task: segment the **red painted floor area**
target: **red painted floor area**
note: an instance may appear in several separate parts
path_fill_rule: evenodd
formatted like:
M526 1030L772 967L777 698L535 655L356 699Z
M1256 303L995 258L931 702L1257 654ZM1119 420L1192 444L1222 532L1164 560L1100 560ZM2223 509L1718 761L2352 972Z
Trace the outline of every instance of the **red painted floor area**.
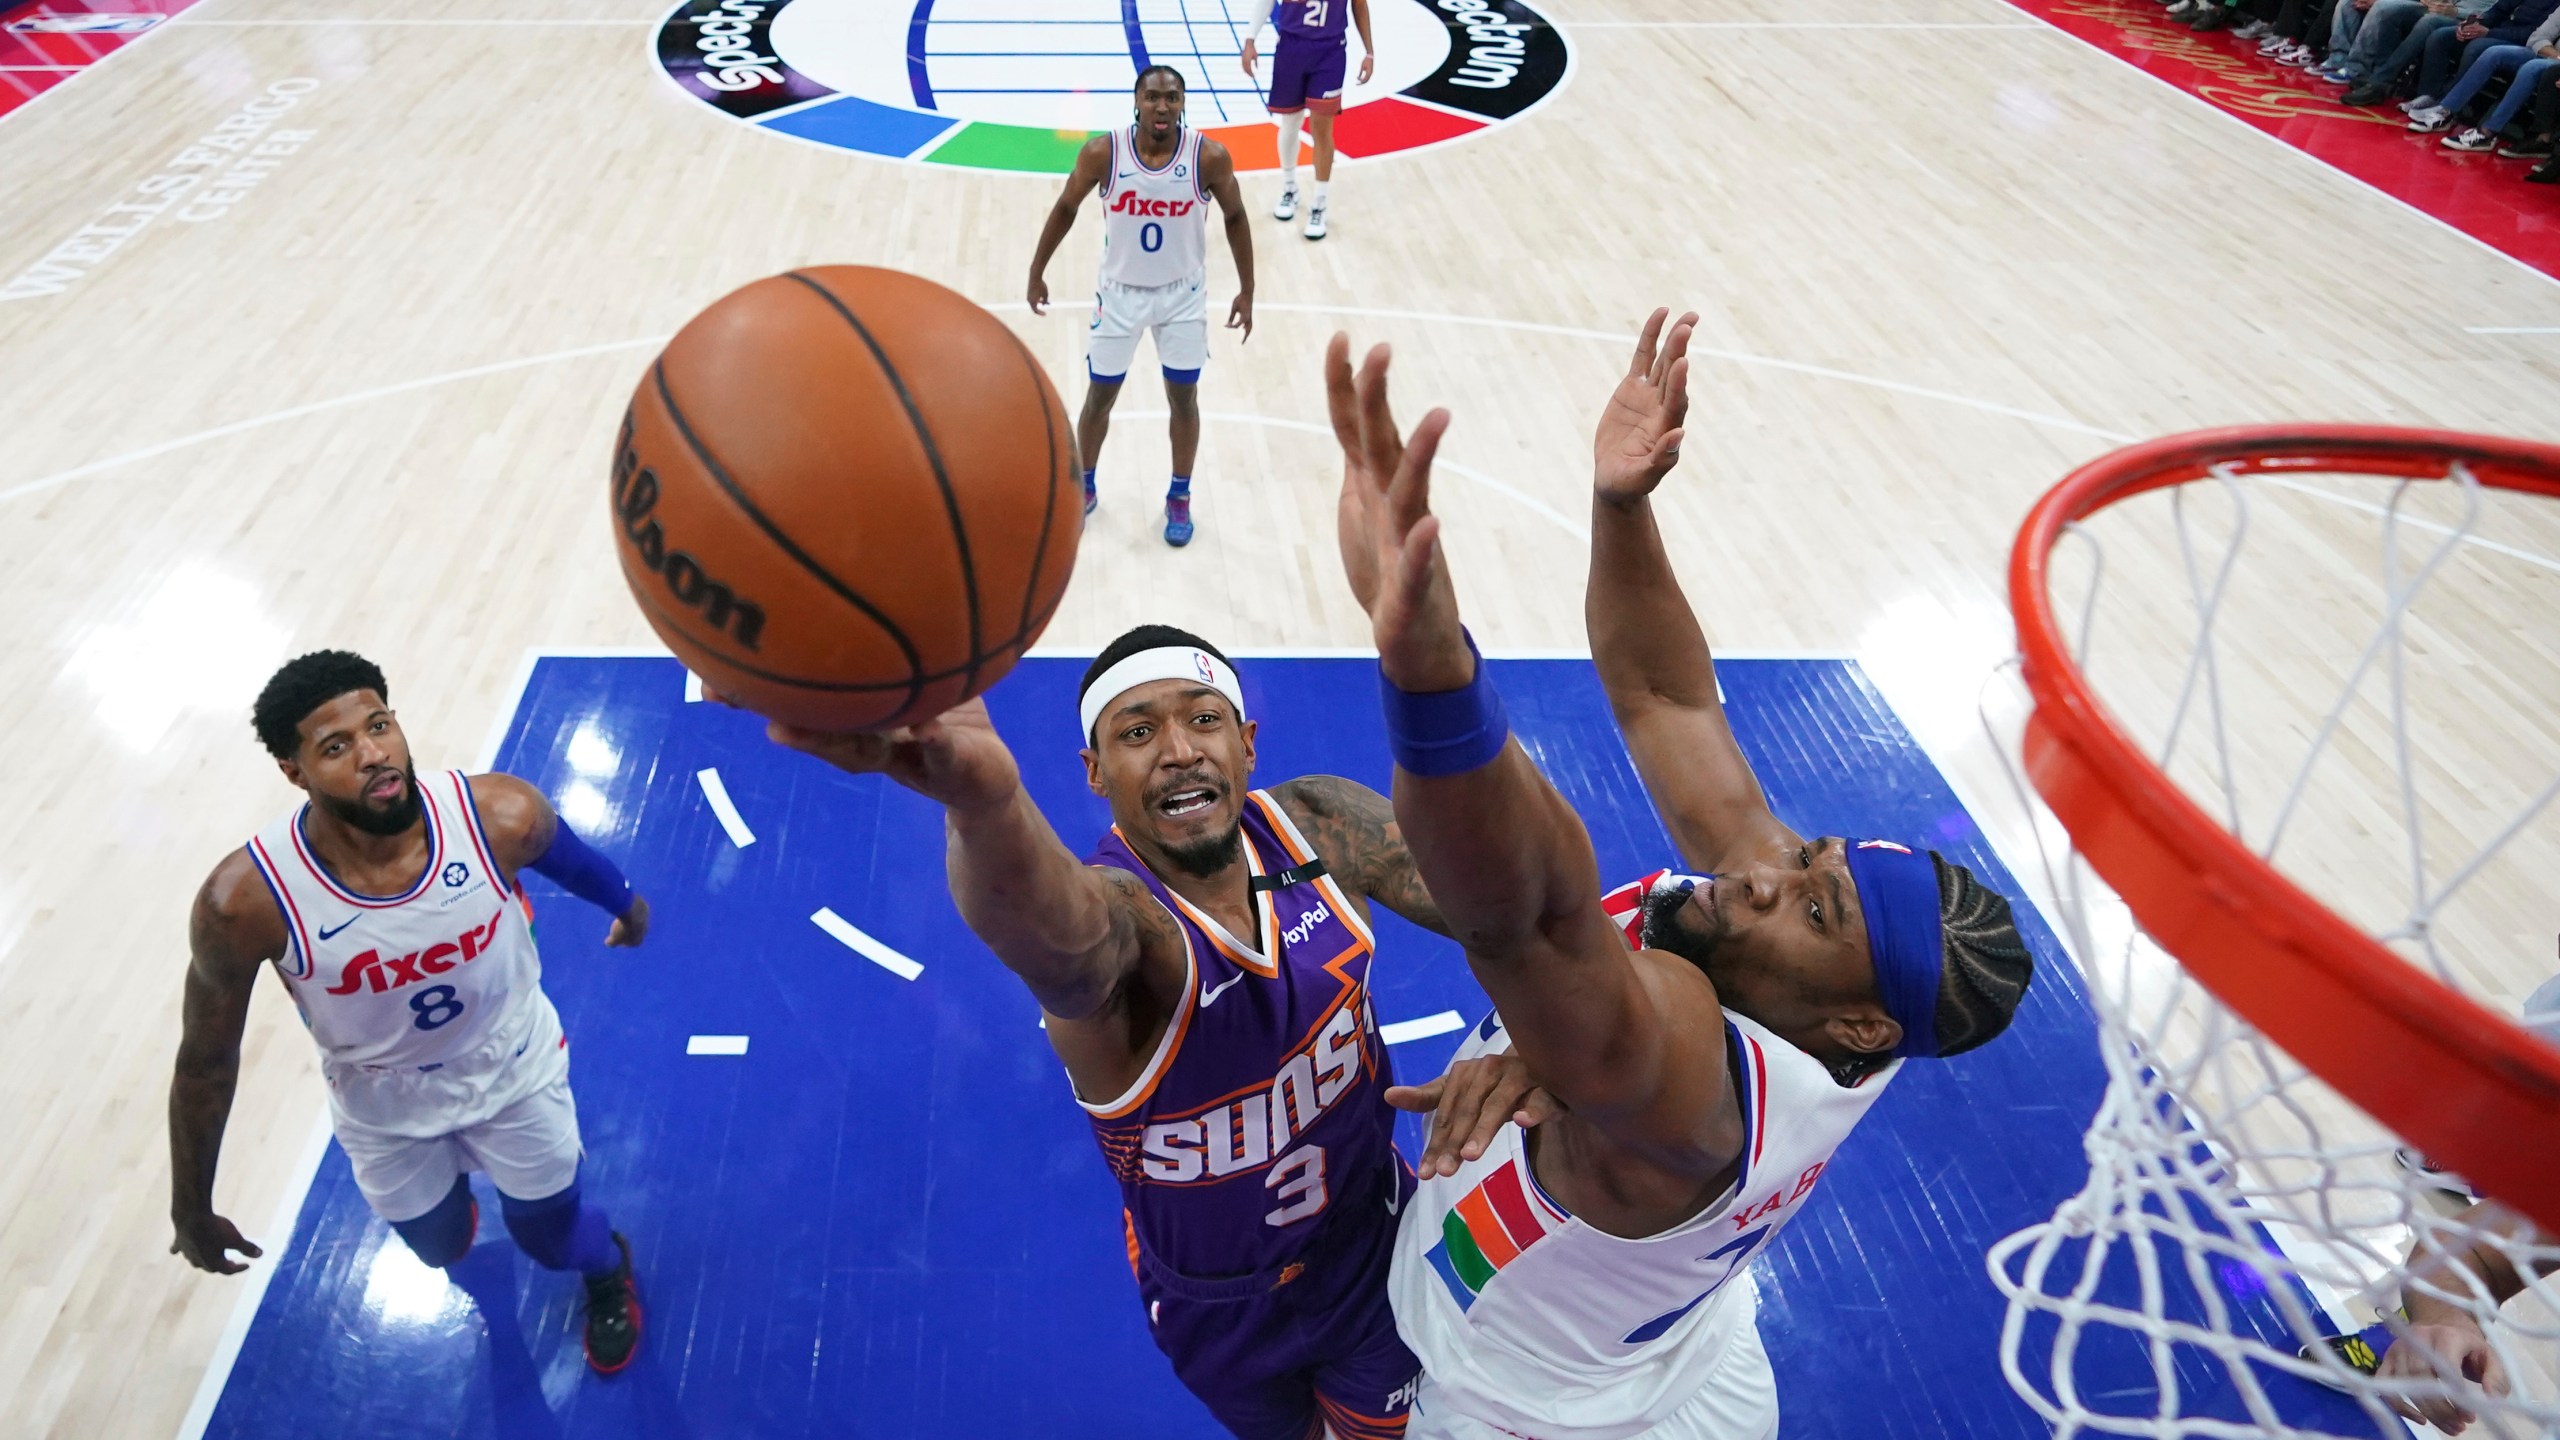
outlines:
M193 5L198 0L25 0L21 3L0 3L0 118Z
M2199 35L2168 19L2154 0L2009 0L2012 4L2427 213L2545 274L2560 278L2560 187L2523 183L2530 162L2448 151L2439 144L2440 136L2409 134L2396 107L2356 108L2337 103L2343 90L2257 56L2254 43L2231 40L2227 31Z

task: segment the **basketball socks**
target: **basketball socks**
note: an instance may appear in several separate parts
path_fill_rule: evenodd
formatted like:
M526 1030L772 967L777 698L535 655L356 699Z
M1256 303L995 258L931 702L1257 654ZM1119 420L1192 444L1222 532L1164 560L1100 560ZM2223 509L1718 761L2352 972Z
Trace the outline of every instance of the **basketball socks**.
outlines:
M1286 221L1295 217L1297 206L1297 177L1299 137L1303 113L1274 117L1278 128L1277 148L1282 174L1283 188L1274 208L1274 218Z
M1095 469L1086 469L1083 473L1084 499L1083 505L1084 513L1090 515L1096 508L1098 501Z
M1325 237L1327 228L1329 182L1319 180L1314 184L1305 227L1303 233L1309 240L1319 240Z
M1167 544L1177 548L1187 545L1193 537L1194 527L1190 512L1190 480L1188 476L1174 475L1165 502L1166 520L1164 538Z

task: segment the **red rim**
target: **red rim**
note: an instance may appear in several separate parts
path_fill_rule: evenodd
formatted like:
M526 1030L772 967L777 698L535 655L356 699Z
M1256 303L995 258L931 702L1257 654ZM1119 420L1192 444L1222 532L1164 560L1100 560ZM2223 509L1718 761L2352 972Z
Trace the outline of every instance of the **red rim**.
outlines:
M2091 866L2124 900L2141 927L2214 995L2332 1087L2430 1157L2560 1235L2560 1052L2361 933L2260 859L2165 776L2115 724L2073 661L2049 599L2048 557L2067 525L2128 497L2203 477L2220 464L2244 474L2319 471L2439 480L2457 458L2484 484L2560 499L2560 446L2459 433L2364 426L2238 426L2165 437L2112 452L2075 470L2035 505L2012 551L2009 582L2032 707L2024 742L2026 772Z

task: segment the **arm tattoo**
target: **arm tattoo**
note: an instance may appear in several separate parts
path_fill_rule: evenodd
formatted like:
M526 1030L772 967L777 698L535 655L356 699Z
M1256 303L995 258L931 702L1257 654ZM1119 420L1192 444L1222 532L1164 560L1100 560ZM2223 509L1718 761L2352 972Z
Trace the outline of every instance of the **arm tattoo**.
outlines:
M1416 869L1395 820L1390 799L1358 783L1336 776L1314 775L1292 780L1276 791L1329 869L1344 883L1415 924L1444 935L1450 931Z

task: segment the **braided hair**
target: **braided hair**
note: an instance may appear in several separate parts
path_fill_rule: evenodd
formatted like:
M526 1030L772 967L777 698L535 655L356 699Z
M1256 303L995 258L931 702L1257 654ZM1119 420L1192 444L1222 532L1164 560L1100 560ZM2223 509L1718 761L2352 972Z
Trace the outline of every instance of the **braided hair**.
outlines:
M1940 899L1945 964L1934 1016L1940 1057L1956 1055L1990 1042L2007 1028L2033 976L2033 959L2016 927L2008 898L1980 882L1970 870L1933 852Z

